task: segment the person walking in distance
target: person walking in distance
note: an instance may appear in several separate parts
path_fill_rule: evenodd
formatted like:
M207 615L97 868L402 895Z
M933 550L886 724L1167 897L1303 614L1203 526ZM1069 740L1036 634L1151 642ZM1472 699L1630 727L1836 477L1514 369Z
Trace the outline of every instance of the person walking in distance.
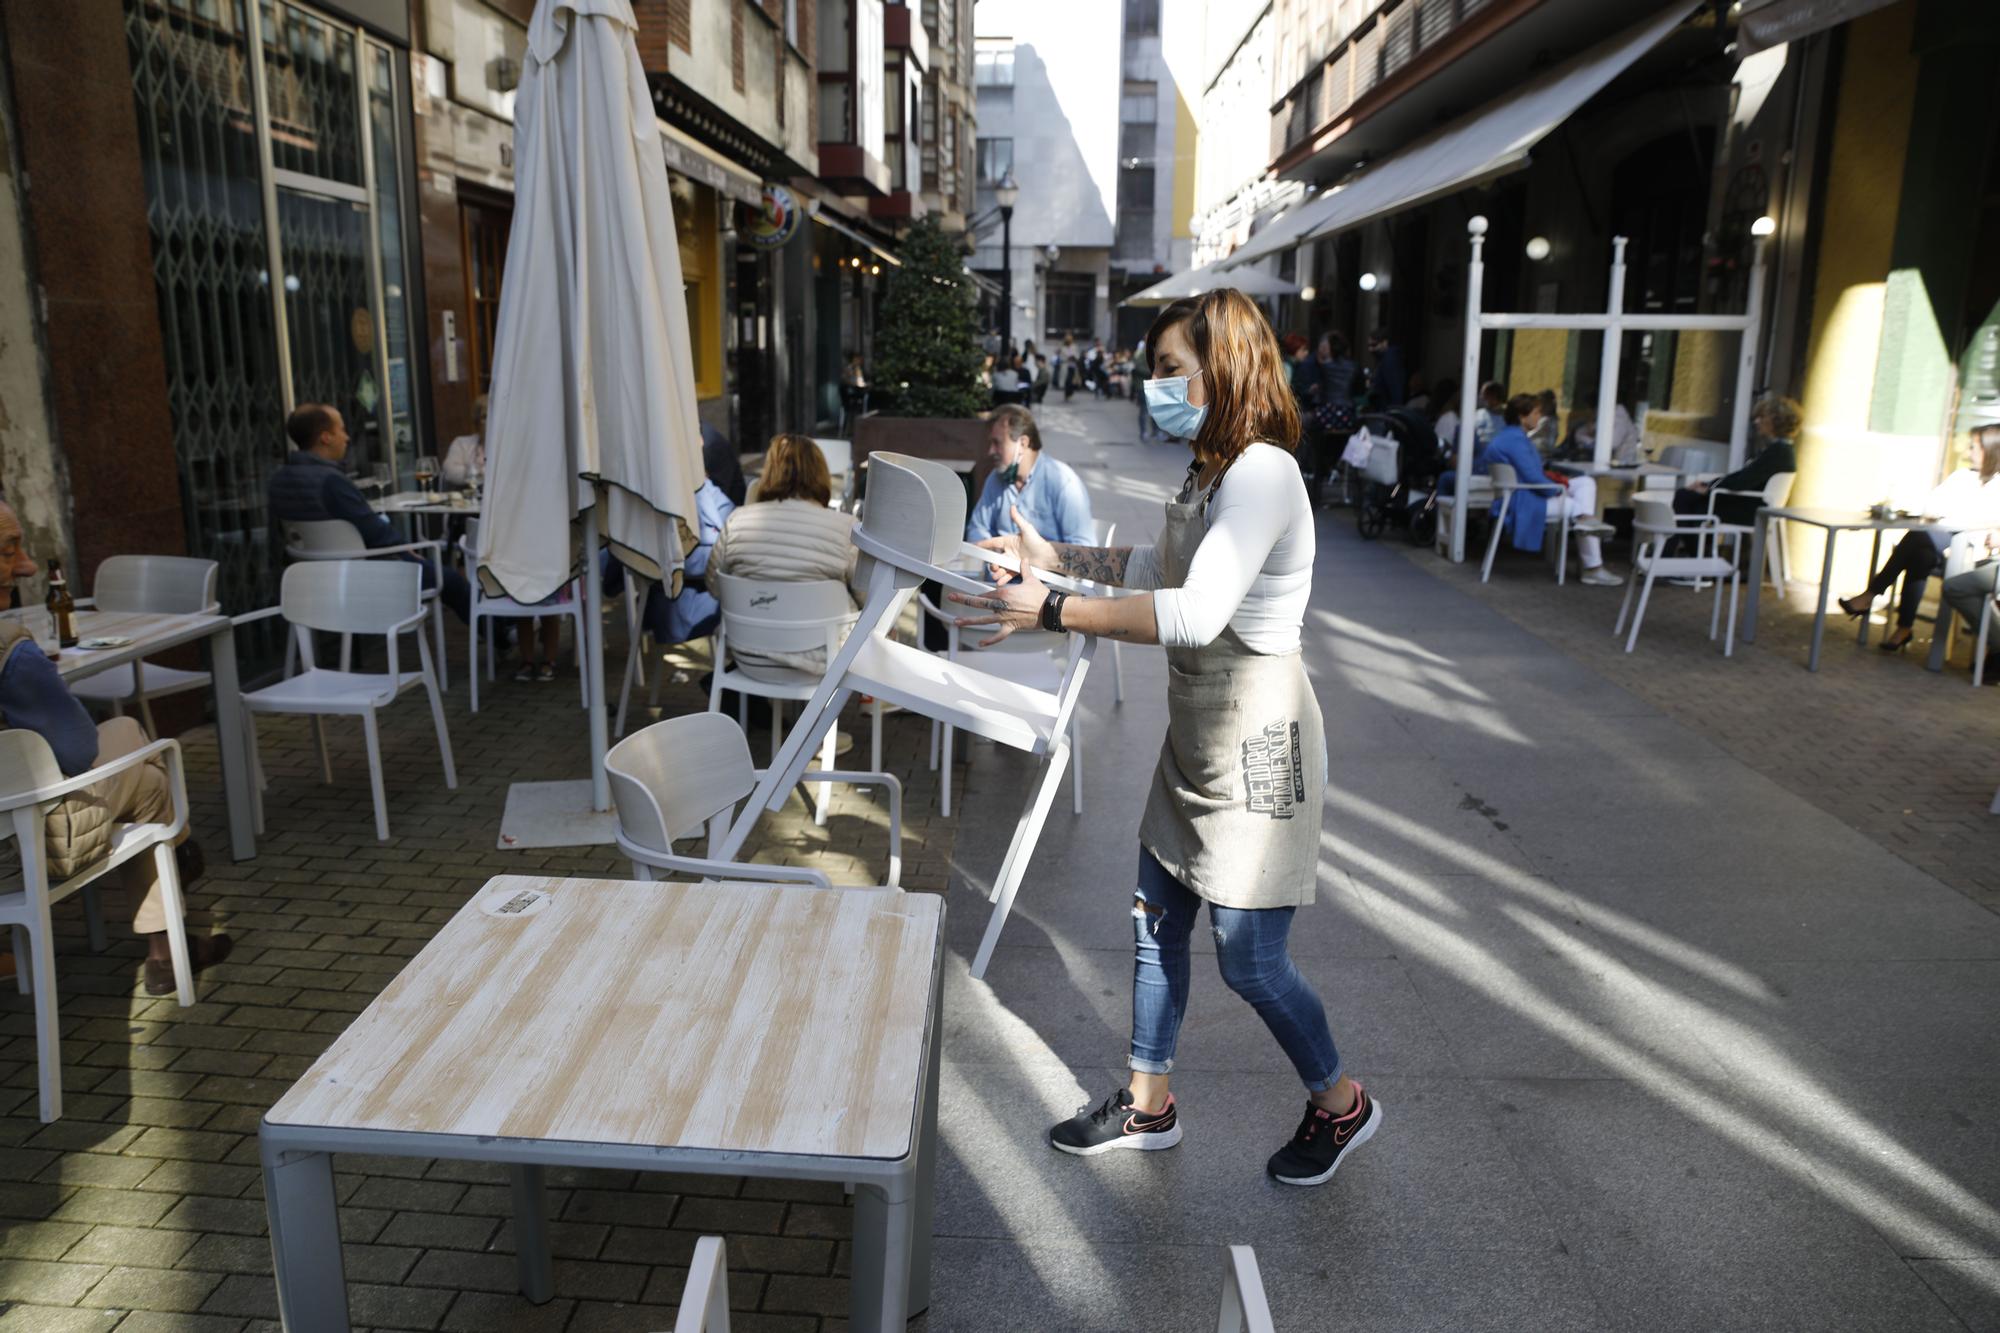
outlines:
M1345 1070L1321 1001L1288 953L1287 940L1295 912L1315 898L1327 755L1320 709L1300 651L1316 546L1312 507L1291 452L1300 424L1276 337L1256 304L1232 288L1167 305L1146 337L1154 373L1143 392L1155 421L1168 437L1188 440L1194 457L1154 546L1113 548L1053 543L1016 515L1017 531L979 543L1021 561L1021 575L984 594L953 594L975 611L960 624L995 626L994 641L1031 626L1166 647L1168 726L1143 816L1131 914L1135 953L1129 1084L1051 1128L1048 1141L1059 1152L1087 1156L1123 1149L1167 1149L1181 1142L1184 1130L1169 1080L1188 1005L1192 930L1206 906L1223 978L1261 1017L1303 1082L1308 1104L1296 1130L1266 1163L1272 1178L1293 1185L1320 1185L1383 1124L1383 1108ZM1149 597L1072 599L1044 587L1034 569L1151 592Z

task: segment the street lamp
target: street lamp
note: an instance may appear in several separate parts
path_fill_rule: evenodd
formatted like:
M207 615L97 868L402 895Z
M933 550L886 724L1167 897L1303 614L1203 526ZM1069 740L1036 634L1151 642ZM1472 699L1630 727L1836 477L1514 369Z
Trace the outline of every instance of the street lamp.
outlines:
M1011 216L1020 191L1009 169L993 192L1001 214L1003 229L1002 281L1004 296L1001 334L1003 353L1011 341L1013 302L1011 279Z

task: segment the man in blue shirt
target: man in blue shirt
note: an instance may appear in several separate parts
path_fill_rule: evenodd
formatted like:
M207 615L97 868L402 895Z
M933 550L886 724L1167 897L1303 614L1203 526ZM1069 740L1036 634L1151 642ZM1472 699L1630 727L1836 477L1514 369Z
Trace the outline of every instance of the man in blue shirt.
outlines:
M1017 404L1000 405L989 414L988 458L993 466L967 521L966 539L975 542L1018 531L1012 512L1016 509L1050 542L1089 545L1095 544L1095 531L1087 488L1072 467L1044 455L1038 429L1031 412Z
M268 514L272 524L338 519L350 523L370 549L404 544L388 517L374 511L341 466L350 442L341 414L329 405L302 403L287 419L285 430L296 449L267 481ZM424 588L440 587L440 596L461 621L469 620L470 588L464 576L450 567L439 570L434 561L422 560ZM273 545L282 550L284 543L279 532ZM399 558L415 559L406 553Z
M46 740L64 777L73 777L142 749L149 741L135 720L121 716L96 726L22 622L0 617L0 727L34 731ZM109 853L114 824L171 822L173 800L166 768L156 759L127 768L60 799L44 818L44 853L52 884L66 880ZM125 863L117 873L134 910L133 929L149 940L143 983L148 995L165 995L175 990L163 905L153 857L145 854ZM23 529L11 507L0 501L0 579L10 582L36 575L37 567L26 553ZM233 943L227 935L188 939L190 962L196 971L226 959ZM184 889L201 874L202 858L194 843L185 840L175 850Z

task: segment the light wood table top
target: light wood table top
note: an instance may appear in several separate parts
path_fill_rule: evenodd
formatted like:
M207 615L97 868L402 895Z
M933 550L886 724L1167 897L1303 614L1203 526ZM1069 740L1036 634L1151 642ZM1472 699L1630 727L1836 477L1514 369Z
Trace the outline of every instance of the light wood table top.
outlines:
M82 609L73 613L73 623L80 642L98 638L130 638L130 644L91 651L76 647L62 649L54 662L64 680L82 678L212 634L228 624L227 618L219 614L188 613L112 612ZM15 619L29 613L39 632L47 630L46 611L8 612Z
M934 895L763 884L706 885L497 876L475 895L266 1116L273 1125L887 1159L908 1155L925 1055L933 972L941 942L942 900Z

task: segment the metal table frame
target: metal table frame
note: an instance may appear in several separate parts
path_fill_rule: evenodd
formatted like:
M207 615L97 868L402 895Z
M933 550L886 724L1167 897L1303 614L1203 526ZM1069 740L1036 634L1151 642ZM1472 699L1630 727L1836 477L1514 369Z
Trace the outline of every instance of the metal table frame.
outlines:
M510 1168L520 1292L533 1303L553 1298L544 1177L547 1166L743 1176L852 1183L855 1215L849 1326L859 1333L903 1333L908 1318L929 1308L938 1107L944 932L942 911L931 966L927 1028L911 1131L912 1151L899 1159L793 1155L565 1141L328 1128L261 1122L260 1151L281 1319L287 1333L336 1333L351 1329L331 1153L335 1152L504 1163Z

